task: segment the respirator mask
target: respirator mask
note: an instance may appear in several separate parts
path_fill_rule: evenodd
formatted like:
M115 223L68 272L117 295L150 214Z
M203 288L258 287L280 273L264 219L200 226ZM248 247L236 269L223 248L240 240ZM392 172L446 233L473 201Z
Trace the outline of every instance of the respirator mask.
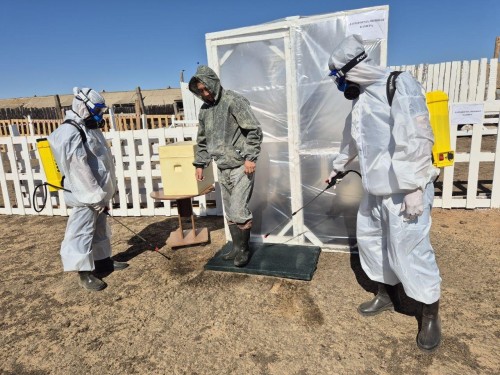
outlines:
M101 128L104 126L105 122L103 118L103 116L107 108L104 104L98 103L94 105L94 108L92 108L88 105L86 105L89 112L90 116L85 119L84 118L85 125L89 128Z
M83 101L87 110L88 110L89 116L84 119L85 125L89 128L93 129L98 128L102 128L105 123L103 116L107 109L103 98L96 92L90 89L85 93L81 89L76 96L77 99ZM99 101L93 102L90 97L98 97Z
M367 58L367 55L365 51L362 52L352 60L346 64L343 68L339 69L332 69L329 74L333 78L338 90L344 93L344 97L349 100L353 100L358 98L360 94L361 89L359 84L350 81L346 79L346 73L350 70L360 62Z

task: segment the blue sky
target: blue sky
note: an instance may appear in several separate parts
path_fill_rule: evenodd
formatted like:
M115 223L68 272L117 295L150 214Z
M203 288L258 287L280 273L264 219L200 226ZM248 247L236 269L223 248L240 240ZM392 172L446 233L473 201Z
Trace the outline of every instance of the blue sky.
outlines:
M205 1L193 0L171 1L149 0L137 1L125 0L47 1L25 0L2 0L0 8L0 98L26 97L70 93L73 86L88 86L99 90L114 91L134 90L139 85L143 90L179 86L180 71L185 70L184 76L186 80L195 72L197 63L206 64L205 33L256 25L293 15L307 16L381 5L389 5L388 65L405 65L488 58L493 56L496 35L500 37L500 0L399 0L395 1L341 0L255 0L242 2L226 0Z

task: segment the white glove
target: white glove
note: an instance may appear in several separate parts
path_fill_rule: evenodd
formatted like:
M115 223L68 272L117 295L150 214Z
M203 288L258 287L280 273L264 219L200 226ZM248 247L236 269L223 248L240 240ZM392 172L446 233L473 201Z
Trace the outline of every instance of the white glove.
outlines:
M328 178L328 179L325 180L325 182L329 184L332 180L337 174L337 172L333 170L330 174Z
M89 206L99 214L105 211L108 208L105 205L101 204L94 204Z
M410 193L409 193L404 197L401 208L401 212L405 212L405 217L412 219L422 215L423 211L423 193L421 189L418 189Z

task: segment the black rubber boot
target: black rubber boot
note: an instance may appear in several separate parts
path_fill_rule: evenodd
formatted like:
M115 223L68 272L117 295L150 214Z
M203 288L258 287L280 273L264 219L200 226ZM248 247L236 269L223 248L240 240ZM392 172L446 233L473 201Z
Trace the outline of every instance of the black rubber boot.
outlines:
M363 303L359 305L358 310L359 313L364 316L373 316L388 310L394 311L394 305L393 301L398 299L396 288L382 283L378 283L378 292L376 296L371 300Z
M439 315L439 300L432 304L422 304L422 316L421 327L419 332L417 336L417 344L420 349L427 352L431 352L437 349L440 344L441 340L441 327Z
M251 228L246 229L242 229L238 228L240 232L239 237L239 251L236 255L234 262L235 267L244 267L249 262L250 258L250 254L249 243Z
M232 248L230 252L222 256L223 260L234 260L237 254L240 250L240 244L241 240L239 239L241 231L236 224L232 224L228 226L231 234L232 242Z
M95 268L95 272L97 273L112 272L115 270L122 270L128 267L128 263L115 261L109 257L104 259L94 261Z
M99 291L105 288L106 287L106 283L93 275L91 271L80 271L78 272L79 276L79 284L84 288L88 290L95 291Z

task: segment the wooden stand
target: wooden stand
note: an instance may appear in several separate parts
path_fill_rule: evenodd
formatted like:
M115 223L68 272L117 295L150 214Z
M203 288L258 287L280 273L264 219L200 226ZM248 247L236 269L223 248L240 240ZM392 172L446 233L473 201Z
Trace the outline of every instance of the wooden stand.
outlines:
M167 240L167 245L173 248L209 242L208 228L204 228L196 229L195 222L195 218L193 214L192 203L191 199L196 196L204 195L214 190L212 186L211 186L204 191L197 195L177 196L167 196L163 194L163 190L151 193L150 195L153 199L164 200L176 200L177 204L178 214L179 228L170 234L169 238ZM182 223L182 218L188 218L191 217L191 229L184 229Z

